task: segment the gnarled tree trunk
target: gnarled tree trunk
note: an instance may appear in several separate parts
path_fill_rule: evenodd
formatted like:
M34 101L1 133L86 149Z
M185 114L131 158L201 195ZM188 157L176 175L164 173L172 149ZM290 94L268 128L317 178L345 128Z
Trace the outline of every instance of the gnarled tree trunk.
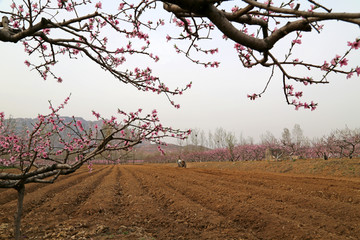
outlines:
M18 192L18 193L17 212L15 213L14 228L14 235L16 240L19 240L21 237L21 230L20 228L21 224L21 220L23 209L23 202L25 191L25 186L24 184L20 184L16 189Z

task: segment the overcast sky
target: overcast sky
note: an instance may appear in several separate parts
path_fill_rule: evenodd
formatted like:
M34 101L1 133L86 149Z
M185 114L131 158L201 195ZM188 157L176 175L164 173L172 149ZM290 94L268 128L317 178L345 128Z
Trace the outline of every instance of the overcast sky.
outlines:
M258 142L261 134L269 131L279 138L284 128L292 129L295 124L300 124L306 137L319 137L346 126L356 128L360 128L360 78L356 76L350 79L334 74L329 77L331 84L318 86L307 86L299 85L298 89L304 91L303 101L320 103L315 111L303 110L295 111L293 106L288 106L285 102L281 83L282 77L277 71L267 91L262 98L250 102L246 95L261 92L272 70L260 68L249 70L242 67L233 49L233 43L222 41L220 33L211 43L213 47L219 47L219 54L213 58L221 62L221 66L214 70L190 63L184 56L176 54L173 48L174 41L167 43L165 38L169 28L175 28L170 24L159 32L153 34L152 44L155 52L160 57L160 61L151 65L155 73L169 86L184 86L192 80L193 87L181 96L174 98L175 102L181 105L181 109L174 109L164 95L140 92L127 85L121 83L95 65L84 59L73 60L60 63L57 68L65 82L60 84L51 78L45 81L34 71L25 66L24 61L30 58L24 53L22 44L5 43L0 42L1 55L0 62L0 111L5 112L6 116L34 118L39 113L48 113L48 100L52 101L55 105L61 103L71 92L72 96L70 102L61 114L69 116L75 115L90 120L95 120L91 113L92 109L108 117L116 114L118 108L128 111L134 111L141 107L146 113L156 108L164 125L180 128L198 128L207 131L221 127L236 134L252 137ZM318 34L314 31L303 34L302 45L295 53L294 57L313 59L315 63L321 63L325 60L329 61L337 54L341 54L348 49L347 42L360 37L359 27L337 22L328 22L322 34ZM335 11L360 11L360 0L328 1L319 1ZM355 66L360 65L360 49L351 55L349 65ZM293 36L281 42L274 52L280 54L281 50L286 49ZM10 1L0 0L0 8L3 9ZM168 22L170 15L164 12L164 19ZM143 58L139 57L133 60L142 64ZM305 71L301 75L310 74Z

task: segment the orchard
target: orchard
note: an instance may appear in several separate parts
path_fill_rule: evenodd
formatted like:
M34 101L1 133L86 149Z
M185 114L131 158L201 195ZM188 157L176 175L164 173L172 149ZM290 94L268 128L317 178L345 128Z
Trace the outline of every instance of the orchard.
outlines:
M302 100L303 91L297 89L295 84L300 83L305 86L329 84L333 75L340 75L347 79L360 77L360 67L352 59L360 46L360 39L348 39L346 52L338 53L335 48L343 43L334 42L333 57L314 62L293 57L294 50L302 47L303 34L311 32L315 37L320 34L327 23L334 20L346 24L360 26L360 13L338 12L317 1L260 1L250 0L220 1L212 0L122 1L115 3L85 0L57 0L17 1L13 0L8 9L0 9L0 42L22 45L24 49L24 64L31 70L37 72L42 79L61 82L70 80L62 77L61 72L56 72L55 66L62 61L85 58L121 82L132 86L139 91L164 94L173 107L180 108L179 104L172 99L176 95L181 95L192 86L192 82L175 88L168 87L165 80L154 75L151 67L127 67L127 59L133 56L140 56L149 60L156 64L160 59L151 47L152 41L151 36L160 28L169 28L169 34L163 41L174 44L174 51L184 55L184 59L207 68L220 68L222 62L212 59L220 50L220 46L208 47L203 43L211 41L214 33L222 33L222 41L233 44L240 64L245 68L262 67L272 69L263 91L248 94L249 100L256 100L265 93L270 82L281 80L285 102L297 109L315 110L318 104L310 100ZM156 110L149 114L143 116L141 106L136 111L128 113L118 110L119 117L103 118L96 112L92 113L96 119L102 120L103 126L92 126L87 130L77 119L67 122L60 117L59 112L67 103L67 98L61 106L55 108L50 102L50 113L38 116L38 120L31 130L15 131L11 126L11 121L6 121L4 112L0 114L0 165L5 166L15 166L18 172L10 173L0 172L0 188L15 188L19 195L18 213L15 222L15 239L21 239L20 223L25 186L29 182L52 183L61 175L72 173L97 155L107 152L130 149L145 139L161 145L163 137L171 137L183 139L191 132L163 126L159 121ZM346 140L331 144L330 152L337 148L344 154L350 157L357 151L352 136L345 132L335 132L334 137L329 136L328 142L340 135ZM243 156L253 159L259 156L258 151L249 145L247 151L231 147L230 158L235 160ZM288 41L288 48L284 56L279 56L272 51L282 39ZM169 24L163 19L155 19L159 11L168 15L172 20ZM274 71L280 71L281 79L274 79ZM219 158L223 158L223 153L215 153ZM304 75L295 69L306 70Z

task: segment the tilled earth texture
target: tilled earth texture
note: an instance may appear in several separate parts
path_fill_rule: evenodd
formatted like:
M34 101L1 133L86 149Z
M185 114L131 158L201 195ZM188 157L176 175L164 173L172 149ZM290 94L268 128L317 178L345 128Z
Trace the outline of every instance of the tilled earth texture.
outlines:
M24 203L24 213L22 221L22 229L23 239L238 239L360 239L360 177L352 177L315 174L284 173L255 170L245 170L232 163L189 163L186 169L176 167L176 164L156 165L96 165L90 174L85 166L74 174L62 177L54 184L35 184L27 185ZM16 191L12 189L0 189L0 239L13 239L13 221L16 205Z

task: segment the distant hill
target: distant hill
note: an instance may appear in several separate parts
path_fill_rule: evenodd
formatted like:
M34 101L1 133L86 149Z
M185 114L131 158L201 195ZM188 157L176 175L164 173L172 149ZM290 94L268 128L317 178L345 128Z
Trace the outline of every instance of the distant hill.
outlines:
M140 144L138 144L135 148L137 152L142 152L150 154L159 152L158 147L158 145L150 142L149 141L145 141ZM180 150L182 147L178 145L174 144L167 144L167 146L161 146L162 149L167 152L175 152L180 151Z
M181 146L174 144L170 144L160 146L167 154L178 154L186 152L197 151L202 150L202 151L210 149L201 146L189 145L185 146ZM143 142L135 146L136 154L145 155L155 155L159 153L158 146L157 144L152 143L148 141L143 141ZM11 118L10 121L12 121L16 130L18 131L22 131L27 128L28 129L32 129L36 122L37 122L37 118ZM88 129L96 124L97 124L100 128L103 124L101 120L95 121L89 121L84 119L80 117L75 117L75 119L81 121L84 129ZM67 122L72 121L72 117L60 116Z
M162 144L161 148L167 153L165 154L176 154L182 152L200 151L204 151L209 150L209 149L202 146L198 146L192 145L181 146L174 144L167 144L166 146ZM158 146L159 145L151 143L148 141L144 141L144 142L136 146L135 147L137 153L141 154L141 153L146 155L149 154L149 155L159 153Z
M18 130L22 130L25 128L32 129L32 128L38 120L37 118L10 118L12 119L7 119L7 121L11 121L15 126L15 129ZM91 126L98 124L102 125L102 121L88 121L80 117L75 117L75 120L79 120L81 121L84 128L87 129ZM59 117L65 120L65 122L69 122L72 121L72 117L63 116Z

